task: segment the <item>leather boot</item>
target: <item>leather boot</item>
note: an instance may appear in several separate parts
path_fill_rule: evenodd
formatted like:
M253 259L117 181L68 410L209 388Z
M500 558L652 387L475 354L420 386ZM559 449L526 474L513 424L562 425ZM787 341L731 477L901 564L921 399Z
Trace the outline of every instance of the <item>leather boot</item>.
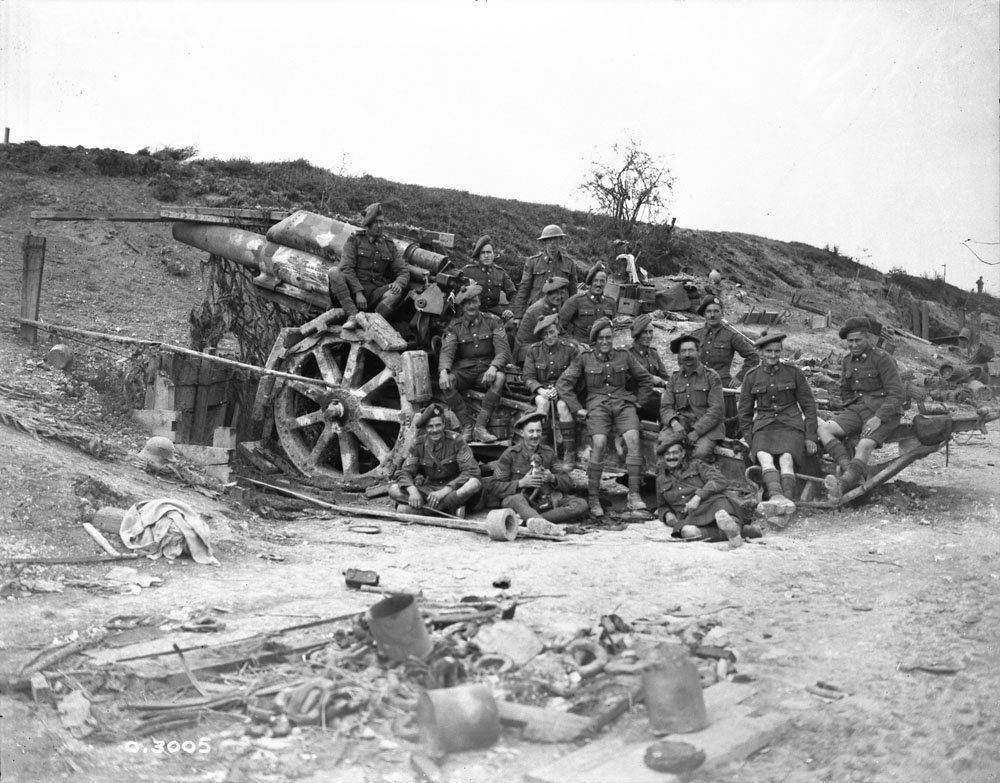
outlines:
M498 438L488 431L486 427L495 408L500 399L500 395L490 389L484 396L481 409L475 421L473 433L475 439L483 443L491 443L496 442Z
M840 480L840 487L842 492L847 492L861 484L866 476L867 470L867 466L863 461L856 459L851 459Z
M780 476L780 483L782 490L782 494L790 500L794 500L797 486L797 480L794 474L782 472Z
M576 422L559 422L559 427L562 438L562 460L572 465L576 462L576 448L577 444L576 439Z
M603 473L603 463L598 463L590 462L587 469L588 479L588 503L590 514L599 519L605 515L599 499L600 487L601 480Z
M643 461L641 456L628 456L625 461L628 474L628 478L629 488L627 500L627 507L629 511L646 511L647 507L640 495Z
M850 457L844 444L841 441L837 440L828 446L825 446L825 450L835 462L842 472L846 470L850 461Z

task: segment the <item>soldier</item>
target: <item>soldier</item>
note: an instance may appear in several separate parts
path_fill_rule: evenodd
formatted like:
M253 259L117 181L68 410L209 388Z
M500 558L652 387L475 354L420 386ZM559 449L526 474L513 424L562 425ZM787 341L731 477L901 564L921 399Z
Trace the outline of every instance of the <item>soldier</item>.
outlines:
M568 293L569 281L565 278L556 276L546 281L543 286L543 296L528 307L521 320L517 331L514 346L514 360L518 365L523 363L526 351L529 345L538 339L535 329L539 320L547 315L558 314L562 305L566 300Z
M739 387L740 383L748 370L759 364L760 358L752 343L741 333L730 326L723 318L723 306L720 298L716 296L705 296L699 305L697 313L705 318L705 325L693 333L700 341L700 360L704 365L718 373L725 387ZM744 358L742 367L736 378L731 378L731 367L736 352Z
M568 523L587 514L587 503L581 498L570 496L574 483L565 466L557 462L554 450L541 442L544 414L535 411L525 414L516 421L515 428L521 435L520 442L507 448L497 461L492 477L486 479L487 504L513 509L524 521L538 516L551 523Z
M832 476L828 478L828 487L835 492L846 492L860 484L866 476L868 462L875 449L881 446L899 423L904 397L903 386L894 360L889 354L872 343L873 326L867 317L850 317L839 332L840 338L846 340L850 352L842 359L840 392L843 409L832 420L820 422L818 430L823 446L841 470L839 484ZM841 440L857 434L861 436L855 449L854 459L850 458L845 445Z
M634 319L631 329L633 341L630 351L643 366L649 371L653 378L653 388L647 396L638 398L640 419L658 421L662 398L661 389L665 388L670 376L657 350L652 347L654 332L651 315L643 314Z
M754 343L755 349L763 354L763 363L747 372L743 379L738 406L739 425L744 438L750 444L750 460L760 466L748 468L748 477L754 477L759 473L772 501L794 500L796 487L795 468L804 466L806 455L815 455L818 451L817 419L815 399L806 378L799 368L781 361L784 334L765 335ZM776 454L780 470L775 464Z
M688 457L680 435L658 444L657 451L662 455L658 464L656 488L657 496L657 517L673 529L675 536L687 539L706 539L712 541L727 539L733 548L743 544L742 538L759 538L763 533L757 525L746 524L744 507L735 494L728 491L728 484L718 468L701 460Z
M349 314L343 329L357 329L357 312L373 310L387 319L400 305L409 282L409 271L393 242L384 235L385 221L381 205L376 202L367 207L361 223L362 231L355 232L346 241L340 262L327 273L331 296Z
M556 383L578 352L575 345L560 338L558 315L554 313L539 320L534 333L542 339L528 347L524 363L522 378L529 392L533 397L538 412L544 416L548 415L552 404L556 404L556 412L562 437L563 459L571 463L576 460L576 422L572 414L579 406L578 401L572 410L557 394Z
M542 243L543 253L528 258L525 264L512 307L515 317L521 318L530 304L541 296L544 283L552 277L558 276L567 279L571 291L575 292L577 287L577 275L575 263L561 252L562 243L566 236L558 225L548 225L542 231L538 240Z
M692 458L703 461L710 457L717 442L722 440L725 434L723 421L724 413L723 389L721 379L717 373L701 363L699 356L699 341L692 333L673 338L670 343L671 352L678 355L679 369L674 372L663 391L660 413L660 420L663 427L684 435L693 449ZM670 434L665 432L660 438L669 438Z
M482 487L479 467L468 445L460 435L446 429L446 408L436 403L427 406L414 420L414 425L421 431L388 490L389 496L399 504L398 511L421 512L427 507L432 510L453 514L473 500Z
M586 422L592 440L590 462L588 466L588 502L591 515L598 518L604 515L599 496L605 450L608 438L614 430L622 434L627 450L626 460L629 488L627 503L629 511L645 510L646 506L640 495L643 461L640 451L640 424L636 409L637 401L636 393L627 389L630 377L637 379L639 395L647 394L653 382L650 374L629 352L613 348L613 331L610 319L602 318L593 324L589 337L591 346L585 347L572 361L557 383L557 391L561 399L576 412L578 419ZM582 377L586 392L586 407L581 407L574 388Z
M604 296L604 291L608 278L606 269L603 264L595 264L589 271L586 277L587 289L570 296L560 309L560 319L563 331L569 338L584 344L588 341L591 327L599 318L614 319L616 311L616 302L608 297Z
M484 311L501 317L504 322L510 321L514 316L509 304L512 300L516 289L512 280L505 270L495 265L495 255L491 239L487 234L478 239L472 253L473 263L467 264L462 270L465 275L482 287L481 306ZM500 296L501 292L506 296L507 305L500 304Z
M460 314L450 323L445 332L439 358L439 384L443 397L456 413L463 424L463 437L490 444L498 439L485 428L500 398L505 380L504 369L510 359L510 349L501 320L493 314L481 312L480 296L482 287L473 282L459 291L454 298ZM469 407L460 392L476 386L486 389L478 417L473 421Z

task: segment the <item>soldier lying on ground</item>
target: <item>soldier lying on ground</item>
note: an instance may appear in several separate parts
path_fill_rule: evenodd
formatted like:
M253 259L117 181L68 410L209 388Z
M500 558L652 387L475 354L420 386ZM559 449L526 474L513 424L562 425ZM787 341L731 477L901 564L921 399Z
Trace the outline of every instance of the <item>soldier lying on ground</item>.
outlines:
M633 341L630 351L641 364L649 371L653 378L653 387L647 395L638 398L640 419L658 421L662 400L661 389L665 388L670 377L665 365L657 350L652 345L654 330L651 314L643 314L634 319L631 328Z
M439 385L444 399L454 411L463 425L463 438L485 443L494 443L498 439L485 428L500 398L506 376L503 371L510 359L510 349L501 320L493 314L481 312L480 297L481 287L474 283L461 289L455 297L455 304L459 312L446 329L439 357ZM473 420L469 406L460 392L475 387L486 389L479 415Z
M551 523L568 523L587 514L587 502L571 495L574 483L564 464L557 462L554 449L542 443L542 426L545 416L538 412L529 412L518 419L514 426L521 437L520 442L507 448L497 461L493 475L484 480L487 506L511 508L525 521L537 516ZM536 525L532 532L551 532L543 526Z
M523 363L528 347L539 339L536 329L537 324L540 319L554 314L558 315L562 304L567 300L569 282L566 278L554 277L545 282L543 286L543 296L529 306L520 322L516 335L514 345L514 362L519 365Z
M873 452L882 445L899 423L904 397L904 391L895 361L888 353L874 345L873 336L876 330L867 317L851 317L839 331L840 338L847 341L849 353L843 357L840 384L841 401L845 407L832 420L820 422L819 436L826 450L837 464L841 472L840 480L829 482L829 489L842 493L849 491L860 484L866 476L868 463ZM860 434L853 460L849 456L847 448L841 440Z
M522 378L536 406L537 411L547 420L550 414L551 406L555 405L562 441L562 459L574 464L576 457L576 421L570 408L558 395L556 387L559 378L579 352L576 346L568 341L560 338L558 315L552 314L539 320L534 333L542 339L528 348L524 363Z
M744 506L736 494L728 491L728 484L718 468L698 459L690 458L681 437L678 433L672 441L664 441L657 445L657 452L662 455L657 467L656 493L657 497L657 517L672 529L675 537L716 541L728 539L733 547L742 545L742 538L757 538L763 534L757 525L746 523Z
M738 404L738 412L741 431L750 448L750 460L756 464L747 470L747 477L756 483L764 483L771 501L794 500L796 485L796 466L801 473L807 455L815 455L818 451L816 403L808 382L799 368L781 361L785 334L766 335L755 342L754 347L763 354L763 364L750 370L744 377ZM776 456L780 472L775 464Z
M722 382L718 374L701 363L698 352L699 342L693 334L676 336L670 343L670 350L678 356L679 369L673 373L663 392L660 414L660 420L664 430L661 434L661 438L670 436L670 431L686 436L688 442L693 448L693 458L703 460L711 457L716 443L724 438L724 406Z
M625 462L628 475L628 509L632 511L645 510L646 506L640 495L643 461L640 449L640 424L636 408L636 393L628 389L630 377L636 379L639 394L647 393L652 385L652 376L628 351L613 348L613 329L609 319L603 317L593 325L589 336L592 346L585 347L572 361L557 383L557 391L561 399L576 412L578 419L586 422L592 440L590 460L588 467L588 502L591 515L598 518L604 515L599 496L605 450L609 438L616 431L622 434L627 450ZM585 383L586 407L581 407L574 388L581 377Z
M331 297L349 314L343 329L353 329L358 327L356 316L359 311L374 311L388 318L401 303L409 282L409 272L394 243L384 235L385 220L380 203L373 203L367 207L361 223L362 231L355 232L346 241L340 262L327 273Z
M427 509L453 514L475 498L482 488L480 468L470 448L460 435L446 429L446 408L438 404L430 404L415 418L414 425L421 431L388 490L389 497L396 501L398 510L421 514Z
M567 337L581 344L588 343L591 326L600 318L614 319L616 311L616 302L603 294L607 281L607 273L604 265L599 263L592 267L586 277L587 290L570 295L560 310L560 320L563 331Z

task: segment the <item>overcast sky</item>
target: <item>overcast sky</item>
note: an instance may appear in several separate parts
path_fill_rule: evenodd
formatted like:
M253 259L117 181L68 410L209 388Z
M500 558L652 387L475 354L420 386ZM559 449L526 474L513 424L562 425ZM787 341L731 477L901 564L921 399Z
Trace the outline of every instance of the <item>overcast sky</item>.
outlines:
M1000 262L1000 7L997 0L806 1L466 0L259 2L228 0L0 0L0 125L10 128L11 140L136 150L143 147L196 145L202 156L266 161L303 158L331 170L585 209L590 206L577 189L591 161L630 133L651 153L663 157L677 178L671 212L682 227L743 232L821 246L829 244L884 271L900 266L915 274L937 274L966 289L982 274L989 292L1000 295L1000 266L984 265Z

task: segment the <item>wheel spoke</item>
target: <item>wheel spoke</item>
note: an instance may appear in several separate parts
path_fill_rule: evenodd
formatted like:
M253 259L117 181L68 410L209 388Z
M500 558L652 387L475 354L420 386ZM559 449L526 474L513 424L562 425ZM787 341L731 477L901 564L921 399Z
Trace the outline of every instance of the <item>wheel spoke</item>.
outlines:
M290 425L290 429L299 429L323 422L325 418L325 411L321 409L294 418Z
M394 374L391 369L385 368L378 374L352 392L358 399L363 399L371 395L375 390L384 385L394 378Z
M405 415L402 410L363 404L359 406L360 418L385 422L393 422L402 424Z
M343 374L343 385L349 388L355 385L355 379L360 377L364 369L364 355L360 343L352 343L350 347Z
M328 424L320 435L307 457L307 462L311 468L318 465L324 451L330 444L337 433L337 428L332 425Z
M342 383L343 379L341 372L330 352L322 344L313 349L312 351L324 380L334 384L338 384Z
M353 475L358 473L358 461L359 453L357 440L352 433L345 431L341 433L340 442L340 449L342 465L342 470L345 475Z
M390 454L390 449L378 433L367 422L359 421L356 426L355 433L360 441L369 449L380 463Z
M298 381L288 381L287 384L289 388L306 397L315 403L320 407L325 407L326 401L327 393L323 388L319 386Z

